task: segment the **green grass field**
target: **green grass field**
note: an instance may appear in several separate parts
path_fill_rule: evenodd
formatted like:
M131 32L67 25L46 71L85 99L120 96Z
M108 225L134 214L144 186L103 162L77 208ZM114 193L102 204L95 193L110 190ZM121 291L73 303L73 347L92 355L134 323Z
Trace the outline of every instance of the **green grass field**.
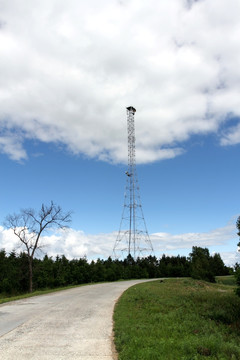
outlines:
M116 348L119 354L119 360L165 360L169 359L176 360L215 359L220 360L231 359L240 360L240 298L234 294L234 277L222 277L217 279L217 284L212 284L202 281L190 279L171 279L140 284L127 290L120 299L115 307L114 320L115 342Z

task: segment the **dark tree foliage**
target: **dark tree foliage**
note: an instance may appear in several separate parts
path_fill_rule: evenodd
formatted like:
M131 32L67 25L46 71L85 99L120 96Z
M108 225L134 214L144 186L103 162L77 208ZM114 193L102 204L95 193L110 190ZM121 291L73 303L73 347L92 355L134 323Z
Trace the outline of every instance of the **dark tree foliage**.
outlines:
M236 293L239 297L240 295L240 264L238 263L236 263L234 267L234 272L236 280L237 286L238 286L236 290Z
M144 258L139 258L135 260L130 255L124 260L114 260L110 257L106 260L97 259L96 261L88 262L86 257L76 259L68 260L64 255L58 256L54 259L46 255L43 259L33 259L33 290L49 288L55 288L70 285L75 285L94 282L125 280L130 279L152 278L167 277L185 277L194 276L199 279L209 280L213 280L212 276L210 279L206 276L206 268L211 270L211 276L228 274L228 270L224 265L218 253L213 256L209 256L209 251L205 249L194 247L189 258L182 256L171 257L164 255L159 260L155 256L151 256ZM28 272L29 270L27 254L23 253L17 254L14 252L7 254L4 250L0 250L0 293L12 295L28 292Z
M13 250L8 257L6 253L3 249L0 252L0 293L3 293L11 295L24 292L27 292L28 288L28 260L26 254L21 253L17 256Z
M237 231L238 229L237 235L240 236L240 216L239 216L236 223ZM238 246L240 246L240 242L239 241Z
M189 254L190 266L190 276L196 279L200 279L205 280L211 282L215 282L215 276L219 275L220 276L229 275L229 269L225 266L223 261L221 258L220 254L216 253L212 256L210 256L209 249L195 246L192 249L192 253Z
M191 264L190 273L192 278L205 280L211 282L215 282L215 277L213 266L213 261L211 257L210 256L209 251L207 248L203 248L195 246L192 249L192 253L190 253L190 260Z
M225 265L219 253L215 253L210 259L210 265L213 273L216 275L216 274L221 275L229 275L229 270Z
M186 277L190 276L190 263L185 256L169 257L164 254L161 259L159 265L159 270L160 276L173 277Z

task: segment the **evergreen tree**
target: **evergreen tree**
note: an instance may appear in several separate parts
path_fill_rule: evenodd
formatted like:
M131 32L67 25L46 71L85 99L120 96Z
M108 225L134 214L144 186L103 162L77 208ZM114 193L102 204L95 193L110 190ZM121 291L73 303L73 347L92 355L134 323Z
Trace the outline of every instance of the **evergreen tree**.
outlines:
M211 264L211 260L210 256L209 251L207 248L203 248L195 246L192 249L192 253L190 253L191 271L190 269L191 277L195 279L200 279L211 282L215 282L215 279L213 270Z

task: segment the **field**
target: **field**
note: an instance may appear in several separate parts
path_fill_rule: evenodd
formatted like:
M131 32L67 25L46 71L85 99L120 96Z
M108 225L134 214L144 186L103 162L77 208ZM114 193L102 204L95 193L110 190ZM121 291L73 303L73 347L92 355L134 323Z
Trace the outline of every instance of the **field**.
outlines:
M223 360L228 359L240 360L240 298L234 294L234 277L222 277L217 279L217 283L213 284L198 280L188 279L171 279L140 284L130 288L122 296L115 307L114 320L115 342L116 348L119 354L119 360L180 360L211 359Z

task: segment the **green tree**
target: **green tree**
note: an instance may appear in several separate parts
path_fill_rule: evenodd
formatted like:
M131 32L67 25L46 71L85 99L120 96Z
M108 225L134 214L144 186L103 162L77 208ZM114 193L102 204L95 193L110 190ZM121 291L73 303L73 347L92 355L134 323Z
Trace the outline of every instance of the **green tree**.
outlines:
M240 236L240 216L239 216L236 223L237 231L238 229L237 235ZM238 246L240 246L240 242L239 241Z
M5 250L3 248L0 252L0 293L8 293L11 291L12 287L9 280L9 276L11 276L11 268L9 265L9 263L7 255Z
M195 279L200 279L211 282L215 282L215 279L213 270L211 266L211 258L208 249L195 246L192 249L192 253L189 254L190 256L191 267L190 272L191 277Z
M54 260L46 255L45 255L43 259L42 260L38 259L34 259L34 263L33 268L34 266L33 279L33 287L37 289L49 288L53 288L54 286Z
M215 253L211 258L211 267L213 272L215 276L220 276L229 275L229 271L227 267L225 265L219 253Z

